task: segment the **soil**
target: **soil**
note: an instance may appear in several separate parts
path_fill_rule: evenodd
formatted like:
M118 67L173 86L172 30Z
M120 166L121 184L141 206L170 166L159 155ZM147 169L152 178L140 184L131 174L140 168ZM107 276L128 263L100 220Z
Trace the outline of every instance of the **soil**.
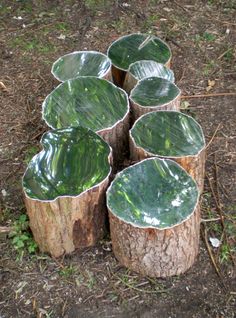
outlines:
M236 100L235 80L236 76L236 4L234 0L187 1L145 0L130 1L88 0L81 1L69 0L38 1L30 0L7 1L3 0L0 4L0 137L0 226L11 227L19 216L25 212L22 193L21 180L28 161L40 148L40 138L47 127L41 118L41 106L44 99L58 83L50 73L51 65L58 57L76 50L96 50L106 52L108 45L119 36L135 32L149 32L159 36L169 44L173 54L172 67L175 73L177 85L182 89L182 107L199 121L209 142L205 186L202 202L202 218L212 220L202 222L200 253L193 267L183 275L166 279L153 279L142 277L120 266L113 254L109 236L95 247L80 251L59 259L53 259L38 252L32 256L25 252L22 258L15 249L11 239L0 235L0 317L62 317L67 318L88 317L195 317L236 318L236 274L235 270L236 248L236 221L235 217L236 179L236 114L235 110ZM221 242L220 248L214 248L209 241L209 237L217 237Z

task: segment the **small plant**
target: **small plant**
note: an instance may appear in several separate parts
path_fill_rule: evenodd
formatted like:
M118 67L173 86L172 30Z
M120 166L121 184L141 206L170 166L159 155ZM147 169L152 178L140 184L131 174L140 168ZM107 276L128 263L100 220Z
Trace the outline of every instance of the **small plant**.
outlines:
M230 246L228 244L224 243L225 244L222 244L220 252L219 259L220 263L227 263L229 261L230 255Z
M15 221L13 225L13 229L9 235L12 241L13 246L18 252L21 260L26 250L29 254L33 254L35 253L37 249L37 245L35 241L33 239L32 235L29 231L29 223L27 215L23 214L19 217L19 219Z
M59 272L59 275L65 277L63 278L68 278L72 276L77 273L77 268L73 265L68 265L70 266L66 266L62 268Z
M25 154L24 161L24 163L28 164L33 157L38 151L38 147L34 146L30 146L27 150Z

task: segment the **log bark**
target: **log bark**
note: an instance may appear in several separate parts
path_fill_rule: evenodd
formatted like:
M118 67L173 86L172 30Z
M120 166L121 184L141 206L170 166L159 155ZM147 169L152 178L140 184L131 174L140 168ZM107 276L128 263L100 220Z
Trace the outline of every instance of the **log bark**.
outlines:
M197 183L200 194L203 192L204 186L205 167L206 149L204 148L199 154L195 156L173 157L166 156L166 157L156 155L156 157L171 159L175 161L181 165L191 176L196 182ZM134 161L140 161L146 158L155 157L155 155L150 153L146 151L142 148L137 146L131 136L129 136L130 154L131 160Z
M200 209L198 205L192 215L187 220L180 224L168 229L144 228L139 228L125 222L116 217L109 210L110 227L113 251L119 262L124 266L144 276L157 277L164 277L178 275L188 270L193 264L199 251L200 223Z
M130 99L130 104L133 122L143 115L147 113L157 111L170 110L179 111L180 109L180 99L181 101L180 94L175 98L175 99L168 103L164 104L160 106L146 107L144 107L140 105L135 103Z
M76 197L59 197L53 201L45 201L33 200L28 197L25 197L25 202L30 221L30 225L34 238L42 252L46 252L55 257L72 252L77 248L82 248L94 245L103 237L104 233L107 211L105 203L105 192L108 186L109 175L103 182Z
M112 165L114 170L116 170L118 166L122 163L126 156L127 150L129 147L129 135L130 119L130 115L129 111L128 111L124 118L115 124L113 127L96 132L111 146L113 153L113 161Z

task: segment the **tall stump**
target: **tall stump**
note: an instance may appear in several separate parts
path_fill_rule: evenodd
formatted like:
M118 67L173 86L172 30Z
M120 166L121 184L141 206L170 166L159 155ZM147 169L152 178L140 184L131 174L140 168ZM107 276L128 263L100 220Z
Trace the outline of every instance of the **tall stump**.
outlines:
M133 120L137 120L141 116L146 113L164 110L179 110L180 102L180 96L181 92L179 88L175 84L168 80L162 78L154 77L148 77L150 78L145 78L139 81L135 87L132 90L130 94L130 99L132 116Z
M48 95L43 103L43 118L52 129L81 126L87 127L99 134L112 147L115 167L124 159L128 144L129 116L129 103L127 93L110 82L106 80L94 77L81 77L76 79L67 81L58 86Z
M132 160L136 161L155 156L172 159L179 163L194 179L198 185L200 193L202 193L204 185L205 163L205 140L201 126L190 116L174 111L161 111L159 112L151 113L144 115L137 120L130 132L130 153Z
M163 78L170 81L170 82L174 83L175 80L173 71L163 64L150 60L142 60L131 64L126 74L125 79L123 86L123 89L128 93L135 87L140 80L151 77L156 77Z
M164 64L169 67L171 58L171 53L170 49L166 43L165 43L159 38L155 36L146 34L131 34L126 36L121 37L112 43L107 52L108 56L112 62L112 70L113 80L116 85L122 87L126 76L126 72L127 72L131 63L142 60L151 60L160 63Z
M158 277L163 277L182 274L193 265L199 250L200 212L198 204L198 192L196 184L190 176L174 161L156 158L147 159L124 170L118 174L108 190L107 197L112 245L114 254L121 264L145 276Z
M71 53L64 55L54 62L52 67L51 72L55 78L61 82L64 82L68 80L77 78L83 76L93 76L110 80L112 79L111 70L111 61L107 56L102 53L94 51L76 51Z
M44 149L32 159L28 166L23 178L23 187L25 195L25 201L31 229L34 237L41 251L47 252L53 256L57 257L73 251L77 248L81 248L93 245L99 241L104 235L106 213L105 198L105 193L108 186L109 178L111 171L109 163L111 159L111 149L99 136L87 128L82 127L74 128L60 129L45 133L42 138L41 142Z

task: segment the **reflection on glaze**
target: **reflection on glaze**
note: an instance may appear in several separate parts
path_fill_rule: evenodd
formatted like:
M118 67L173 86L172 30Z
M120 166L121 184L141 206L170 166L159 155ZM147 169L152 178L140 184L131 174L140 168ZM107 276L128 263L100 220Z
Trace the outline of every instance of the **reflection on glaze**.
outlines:
M148 152L155 155L171 157L180 157L193 155L197 155L205 146L205 139L200 125L191 117L176 111L160 111L146 114L137 120L130 133L136 145Z
M162 41L159 38L152 35L140 34L131 34L120 38L111 45L108 50L108 56L111 60L114 65L120 69L127 71L131 63L142 60L152 60L161 63L165 64L169 61L171 57L171 53L169 47Z
M174 82L174 72L162 64L154 61L148 60L150 61L145 60L141 60L131 64L128 71L136 80L141 80L145 78L152 77L157 77L166 79L170 81L170 82Z
M90 128L94 131L98 131L113 126L115 123L123 118L128 110L128 99L126 93L121 89L115 86L111 83L105 80L94 77L81 77L79 78L67 81L61 84L48 95L43 104L43 117L44 119L50 127L55 128L74 127L80 125Z
M70 128L51 131L44 134L41 140L44 149L30 161L23 179L23 187L26 194L32 199L45 200L53 200L59 196L77 196L82 192L89 189L103 181L109 175L110 167L108 161L108 157L110 153L110 147L96 134L87 128L81 127Z
M138 82L138 83L135 87L131 92L130 98L134 103L138 104L143 107L160 106L170 102L174 100L180 94L180 90L176 85L169 81L165 79L156 77L150 77L142 80Z
M90 76L103 77L107 73L111 66L111 62L109 58L105 55L101 53L93 51L80 51L78 52L74 52L63 56L58 59L53 65L52 69L52 73L59 81L63 82L67 80L76 78L80 76Z
M152 227L161 228L171 227L180 223L190 216L194 209L198 199L198 192L196 184L190 176L174 161L166 159L153 158L147 159L120 172L117 176L108 190L107 195L107 203L110 210L117 217L127 222L139 227Z

